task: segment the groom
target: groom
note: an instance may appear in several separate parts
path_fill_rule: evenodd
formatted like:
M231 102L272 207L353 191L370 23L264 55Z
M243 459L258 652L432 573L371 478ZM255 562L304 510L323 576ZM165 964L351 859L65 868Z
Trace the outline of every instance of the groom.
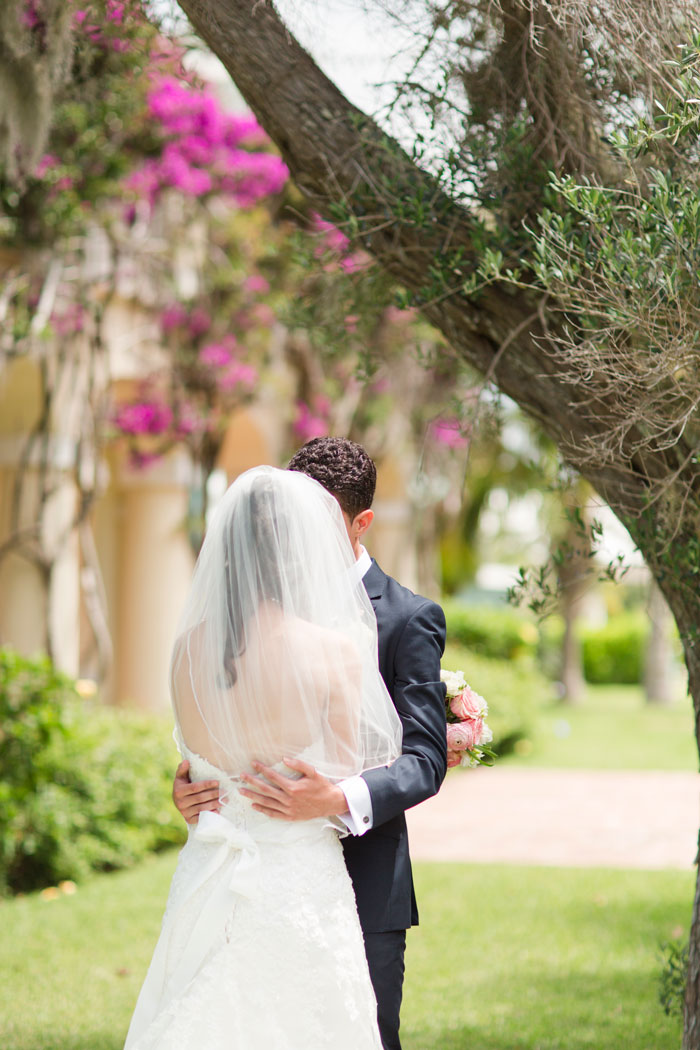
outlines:
M339 816L352 833L343 840L346 863L354 887L370 973L378 1005L378 1021L384 1050L400 1050L399 1025L407 928L418 923L404 811L438 792L446 771L444 687L440 681L440 663L445 641L445 618L438 604L416 595L385 574L360 543L373 519L372 503L376 481L376 467L363 447L341 438L315 438L299 449L288 466L319 481L339 502L360 573L377 617L379 668L403 725L402 755L390 766L371 770L338 784L329 782L306 763L291 759L286 763L303 775L295 781L259 764L255 770L266 779L245 777L251 788L243 791L260 811L282 820L304 820L326 816ZM185 820L193 823L201 811L218 806L217 782L189 783L186 761L178 767L172 796Z

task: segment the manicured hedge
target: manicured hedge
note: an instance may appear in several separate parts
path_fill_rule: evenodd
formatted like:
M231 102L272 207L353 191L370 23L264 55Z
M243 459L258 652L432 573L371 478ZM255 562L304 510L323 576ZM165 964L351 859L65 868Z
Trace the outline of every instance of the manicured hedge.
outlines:
M584 675L587 681L594 684L618 683L635 684L643 681L644 655L650 629L648 617L642 612L635 613L629 612L612 617L606 625L598 628L584 627L581 631L583 654Z
M560 672L564 625L561 617L552 616L537 625L509 607L465 606L449 601L445 605L448 643L463 645L469 652L490 658L517 661L527 658L535 661L544 674L556 680ZM643 677L644 655L650 629L648 617L642 610L619 613L611 617L607 624L599 627L580 625L584 678L592 684L639 684Z
M170 800L172 776L177 760L168 719L139 716L116 709L107 709L82 702L70 680L55 671L47 659L27 660L8 649L0 650L0 892L27 891L68 879L80 879L92 871L125 868L149 853L182 842L185 829Z
M535 657L539 636L537 627L520 613L508 606L495 607L487 605L471 606L448 601L443 604L446 617L448 642L460 645L477 654L495 659L516 659L523 656Z

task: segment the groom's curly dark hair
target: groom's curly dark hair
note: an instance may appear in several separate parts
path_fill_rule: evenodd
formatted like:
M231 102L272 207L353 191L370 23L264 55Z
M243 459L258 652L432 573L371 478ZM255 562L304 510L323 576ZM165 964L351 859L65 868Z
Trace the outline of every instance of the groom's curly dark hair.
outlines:
M295 453L288 465L288 469L304 473L317 481L338 500L342 510L353 520L360 512L371 507L376 487L376 467L372 459L361 445L347 439L335 437L319 437L311 440Z

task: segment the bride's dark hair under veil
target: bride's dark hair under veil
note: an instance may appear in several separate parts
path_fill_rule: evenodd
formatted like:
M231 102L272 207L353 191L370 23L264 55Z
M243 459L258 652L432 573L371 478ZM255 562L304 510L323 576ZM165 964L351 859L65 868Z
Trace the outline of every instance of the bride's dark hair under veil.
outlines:
M401 725L377 666L376 620L359 576L338 503L317 482L299 473L260 466L241 475L229 488L211 519L178 631L171 664L171 690L178 735L187 750L201 755L232 777L251 770L253 760L275 765L287 757L301 757L334 781L392 761L401 751Z

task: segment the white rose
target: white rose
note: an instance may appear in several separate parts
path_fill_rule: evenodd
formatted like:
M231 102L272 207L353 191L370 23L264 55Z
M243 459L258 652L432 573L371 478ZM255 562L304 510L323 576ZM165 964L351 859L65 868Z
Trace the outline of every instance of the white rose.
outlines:
M455 672L442 669L440 677L442 682L446 684L447 696L454 696L462 690L466 685L466 680L462 671Z
M493 740L493 734L491 729L484 722L483 727L480 743L485 745L491 743Z
M479 764L479 759L482 754L478 749L474 749L474 751L470 753L468 752L464 754L460 762L460 765L465 768L476 768Z

